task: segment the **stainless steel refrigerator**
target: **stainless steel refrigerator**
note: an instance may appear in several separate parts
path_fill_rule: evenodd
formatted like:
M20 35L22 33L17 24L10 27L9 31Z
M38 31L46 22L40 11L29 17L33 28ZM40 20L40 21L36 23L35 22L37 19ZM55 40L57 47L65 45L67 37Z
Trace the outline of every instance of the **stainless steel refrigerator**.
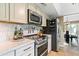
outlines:
M60 33L59 28L59 19L54 19L52 20L47 20L46 23L47 21L47 26L45 27L43 27L43 33L46 34L51 34L52 35L51 40L52 38L51 43L51 50L54 51L58 51L59 49L59 45L58 47L59 43L60 37L59 39L60 36L59 31Z

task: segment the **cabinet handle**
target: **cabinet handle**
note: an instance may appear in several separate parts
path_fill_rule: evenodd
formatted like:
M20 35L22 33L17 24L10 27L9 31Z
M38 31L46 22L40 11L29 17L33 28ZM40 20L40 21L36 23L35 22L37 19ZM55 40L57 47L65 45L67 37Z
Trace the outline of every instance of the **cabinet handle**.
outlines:
M32 54L30 53L28 56L30 56Z
M31 48L32 47L28 47L28 48L23 51L25 51Z

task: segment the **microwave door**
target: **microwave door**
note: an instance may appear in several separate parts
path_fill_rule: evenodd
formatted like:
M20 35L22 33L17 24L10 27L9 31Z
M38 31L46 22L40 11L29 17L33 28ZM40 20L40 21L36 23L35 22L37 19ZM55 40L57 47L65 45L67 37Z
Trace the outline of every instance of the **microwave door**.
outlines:
M40 16L39 16L32 14L31 15L30 19L31 17L31 21L33 21L37 23L40 23Z
M31 11L29 11L29 21L30 23L41 24L41 16L38 15L38 14Z

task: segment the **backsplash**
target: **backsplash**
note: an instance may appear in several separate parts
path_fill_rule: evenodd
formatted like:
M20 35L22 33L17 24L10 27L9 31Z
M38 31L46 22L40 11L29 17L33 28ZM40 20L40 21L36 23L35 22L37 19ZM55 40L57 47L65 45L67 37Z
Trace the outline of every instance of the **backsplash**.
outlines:
M40 27L33 25L27 25L29 24L25 25L12 24L0 23L0 42L3 42L7 40L13 39L15 28L16 26L18 29L21 28L23 29L23 35L28 35L36 33L40 30Z

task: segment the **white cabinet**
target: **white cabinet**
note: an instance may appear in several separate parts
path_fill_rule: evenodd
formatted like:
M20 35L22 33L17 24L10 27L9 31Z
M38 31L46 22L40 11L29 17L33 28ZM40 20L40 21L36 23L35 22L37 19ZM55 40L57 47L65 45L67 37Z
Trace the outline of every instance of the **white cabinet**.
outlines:
M22 3L9 3L11 4L5 3L0 3L0 21L9 21L7 22L11 21L9 22L20 23L28 23L27 14L28 16L27 11L27 9L29 9L36 12L40 15L42 16L42 26L46 26L46 17L44 13L40 10L40 8L33 3L26 3L28 4Z
M19 46L16 50L16 56L34 56L34 43L31 44L22 46Z
M26 23L28 23L28 14L27 9L29 9L29 3L26 3L25 6L25 15Z
M38 7L36 5L36 12L40 15L42 16L42 22L41 26L46 26L46 16L42 10Z
M34 54L33 50L30 50L30 51L21 55L22 56L34 56Z
M27 13L26 8L26 4L24 3L11 3L10 6L10 22L25 23L27 23L27 18L26 20L27 16L26 11Z
M4 52L0 54L0 56L14 56L14 50L10 51L4 51Z
M34 3L29 3L29 9L36 12L36 8L37 9Z
M51 35L47 35L48 39L48 54L51 50Z
M42 26L46 26L46 18L43 14L42 19Z
M7 3L0 3L0 21L9 21L9 4Z
M36 5L35 6L35 12L36 12L40 15L42 15L41 9Z
M17 46L11 47L13 48L7 48L9 49L2 51L4 52L0 52L0 56L34 56L34 42L29 42L31 43L23 43Z

